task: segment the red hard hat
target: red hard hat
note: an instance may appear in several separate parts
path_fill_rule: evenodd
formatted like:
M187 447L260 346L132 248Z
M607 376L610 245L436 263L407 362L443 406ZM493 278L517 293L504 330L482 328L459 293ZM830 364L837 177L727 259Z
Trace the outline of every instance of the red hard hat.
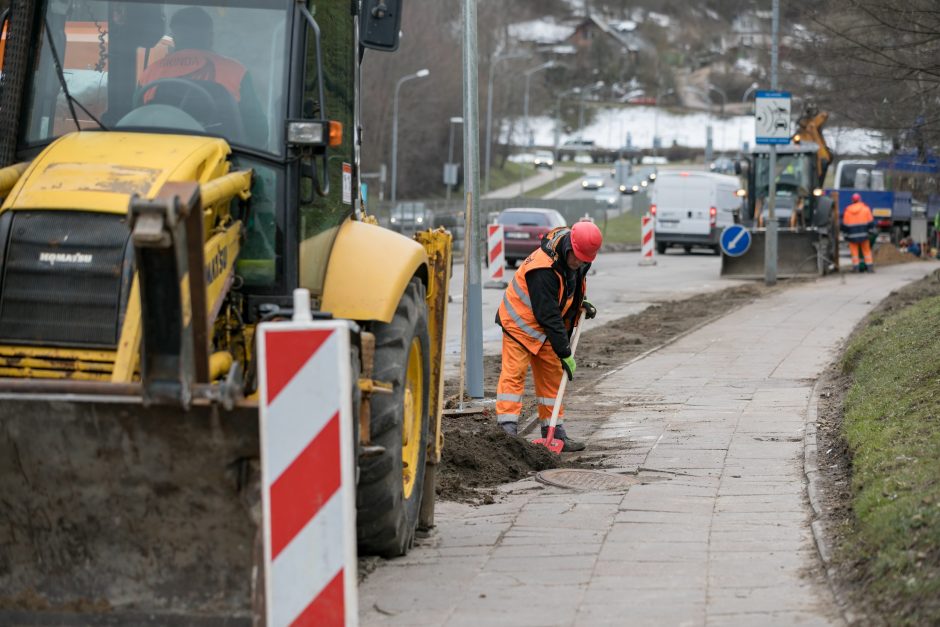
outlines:
M852 197L851 198L853 202L859 202L861 199L861 197L859 193L853 193Z
M593 262L602 243L602 235L600 230L594 223L587 221L580 221L573 225L571 229L571 242L574 255L580 260L584 262Z

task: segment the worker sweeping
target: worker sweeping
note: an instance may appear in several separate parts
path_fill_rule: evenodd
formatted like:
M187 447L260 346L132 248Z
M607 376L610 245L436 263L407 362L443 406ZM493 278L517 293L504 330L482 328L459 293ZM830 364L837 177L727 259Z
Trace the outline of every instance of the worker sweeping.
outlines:
M531 363L542 438L546 437L549 421L562 376L566 373L570 381L577 369L569 343L570 333L582 307L587 318L594 318L597 309L585 298L587 273L602 243L602 234L594 223L582 220L571 227L556 228L543 237L539 248L522 263L505 292L495 320L503 328L502 367L497 389L497 423L509 434L516 435L527 371ZM567 437L563 422L564 410L562 406L554 436L564 441L563 451L583 451L585 444Z
M849 245L852 261L853 272L860 271L860 251L865 263L864 269L870 272L874 272L873 256L869 239L869 232L874 226L873 214L869 206L862 201L860 194L854 193L851 197L853 202L846 207L843 215L841 229Z

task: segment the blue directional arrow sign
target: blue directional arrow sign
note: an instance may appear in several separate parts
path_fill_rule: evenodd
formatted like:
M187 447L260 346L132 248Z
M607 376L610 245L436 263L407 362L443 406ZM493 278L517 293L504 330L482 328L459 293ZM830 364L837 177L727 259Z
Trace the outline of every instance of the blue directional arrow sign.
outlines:
M725 228L722 232L720 238L720 245L725 254L732 257L737 257L742 255L749 250L752 240L752 235L745 227L739 224L734 224Z

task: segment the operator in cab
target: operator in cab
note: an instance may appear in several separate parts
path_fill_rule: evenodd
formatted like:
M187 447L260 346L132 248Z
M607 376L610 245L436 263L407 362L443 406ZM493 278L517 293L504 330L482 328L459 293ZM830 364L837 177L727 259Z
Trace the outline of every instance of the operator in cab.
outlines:
M602 243L602 232L593 222L581 221L570 227L558 227L543 237L539 248L522 263L507 288L497 313L496 322L503 330L501 371L497 387L497 423L508 434L517 435L527 372L531 364L542 438L547 437L549 422L562 378L566 373L570 381L576 371L576 363L569 344L569 339L582 307L587 318L594 318L597 309L585 298L587 273ZM585 444L568 437L563 423L564 409L562 405L554 437L564 441L564 452L584 450Z
M263 146L267 139L267 122L250 75L244 65L238 61L212 52L214 31L212 18L206 10L200 7L188 7L177 10L170 19L169 27L174 44L174 52L148 66L141 74L140 85L144 86L162 79L180 79L194 82L197 87L203 87L215 100L214 106L208 107L219 112L224 111L224 100L234 99L241 122L238 129L222 128L220 134L237 140L241 139L254 147ZM165 84L147 92L144 97L145 102L161 102L161 94L164 87L169 87L170 91L179 92L179 87ZM183 103L189 102L191 106L199 101L200 97L185 92L175 99ZM225 89L222 94L214 85Z

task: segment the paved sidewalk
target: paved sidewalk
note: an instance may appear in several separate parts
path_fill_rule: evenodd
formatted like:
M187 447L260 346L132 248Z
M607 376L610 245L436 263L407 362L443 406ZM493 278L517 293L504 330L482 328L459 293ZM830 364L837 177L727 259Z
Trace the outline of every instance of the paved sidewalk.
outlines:
M384 563L361 585L360 618L364 625L740 625L842 625L840 615L824 578L812 537L803 470L804 435L814 382L856 323L892 290L937 268L934 262L881 267L876 275L833 277L789 288L745 307L616 372L589 389L573 389L568 405L570 432L587 437L592 451L603 451L610 471L635 472L647 483L631 487L628 492L576 492L525 481L507 486L505 498L493 505L477 507L440 503L436 533L405 558Z

